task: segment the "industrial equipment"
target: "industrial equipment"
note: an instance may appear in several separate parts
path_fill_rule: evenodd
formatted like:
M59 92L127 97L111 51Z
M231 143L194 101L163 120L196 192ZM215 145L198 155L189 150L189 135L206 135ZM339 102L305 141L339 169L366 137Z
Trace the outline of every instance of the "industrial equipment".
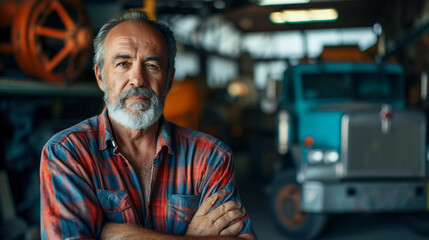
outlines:
M2 32L8 34L3 34L0 49L0 54L13 54L21 70L30 76L37 77L52 83L58 83L76 79L86 67L91 51L92 32L89 21L89 18L82 3L78 0L34 0L12 1L0 1L0 27Z

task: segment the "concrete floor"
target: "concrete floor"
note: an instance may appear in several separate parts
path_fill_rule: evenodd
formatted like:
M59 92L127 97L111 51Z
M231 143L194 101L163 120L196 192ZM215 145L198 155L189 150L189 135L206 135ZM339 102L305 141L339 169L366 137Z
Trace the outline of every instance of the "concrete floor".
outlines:
M420 235L414 232L405 225L400 214L339 214L330 216L330 219L325 230L317 239L336 239L359 240L382 240L386 239L393 240L420 240L429 239L429 236ZM252 221L254 230L260 240L279 240L292 239L285 236L280 232L276 228L270 215L265 192L267 185L260 182L257 178L249 176L249 171L245 162L246 156L240 156L235 160L237 185L241 196L248 213Z

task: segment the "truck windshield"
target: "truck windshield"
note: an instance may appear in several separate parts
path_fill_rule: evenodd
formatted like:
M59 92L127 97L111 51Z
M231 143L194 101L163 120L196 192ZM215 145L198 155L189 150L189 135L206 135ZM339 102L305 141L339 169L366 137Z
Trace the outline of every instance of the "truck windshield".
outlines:
M374 73L313 73L311 74L303 74L303 95L305 100L318 99L326 99L335 98L358 100L396 100L401 98L401 89L400 74Z

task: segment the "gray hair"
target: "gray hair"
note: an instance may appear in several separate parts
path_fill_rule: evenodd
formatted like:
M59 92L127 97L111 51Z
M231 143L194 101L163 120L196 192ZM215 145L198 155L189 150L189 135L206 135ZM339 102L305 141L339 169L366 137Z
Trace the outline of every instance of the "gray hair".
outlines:
M102 26L94 40L93 47L94 45L94 58L93 62L99 67L102 74L104 77L104 66L105 48L104 44L106 37L110 31L112 29L117 25L123 22L128 21L136 21L140 22L145 23L155 28L160 31L166 40L167 45L168 65L167 69L168 77L167 81L169 81L170 76L175 64L176 48L176 42L173 33L167 25L153 21L148 19L146 14L138 10L131 9L124 12L111 19L105 24Z

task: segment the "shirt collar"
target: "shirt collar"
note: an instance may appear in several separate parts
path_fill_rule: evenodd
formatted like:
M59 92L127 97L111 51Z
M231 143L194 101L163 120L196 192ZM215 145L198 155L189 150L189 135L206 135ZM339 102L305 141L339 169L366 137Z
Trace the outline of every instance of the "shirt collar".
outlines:
M110 120L108 114L108 110L105 108L102 113L98 116L99 126L99 151L105 150L109 146L116 148L116 144L112 133L111 128ZM161 115L160 122L160 129L157 142L157 150L156 148L157 157L161 152L164 147L168 148L167 149L169 154L174 154L171 145L171 124Z
M107 108L105 108L102 113L98 116L99 126L99 150L101 151L106 149L109 145L115 148L116 146L111 129L111 125L109 120Z
M160 129L157 142L157 151L156 149L157 157L165 146L169 152L167 153L172 155L174 153L172 149L171 142L172 137L171 134L171 125L168 121L167 122L163 116L160 119Z

